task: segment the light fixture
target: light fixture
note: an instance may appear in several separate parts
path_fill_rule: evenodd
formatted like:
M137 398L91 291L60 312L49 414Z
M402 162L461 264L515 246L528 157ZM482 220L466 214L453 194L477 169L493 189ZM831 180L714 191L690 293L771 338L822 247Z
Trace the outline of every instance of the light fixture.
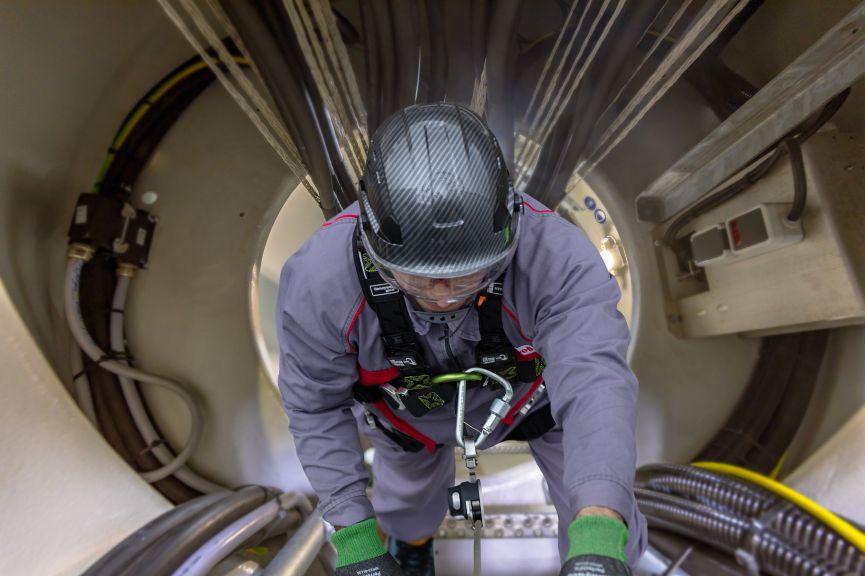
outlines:
M599 249L600 254L610 274L616 275L626 267L627 263L622 247L618 240L610 234L601 239Z

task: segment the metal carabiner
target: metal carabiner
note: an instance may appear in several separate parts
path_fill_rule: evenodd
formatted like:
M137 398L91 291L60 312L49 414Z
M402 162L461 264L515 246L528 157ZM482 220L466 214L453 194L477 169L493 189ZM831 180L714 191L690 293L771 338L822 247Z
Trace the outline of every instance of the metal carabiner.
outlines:
M497 427L501 420L507 415L511 408L510 402L513 397L513 389L510 383L506 379L495 373L483 368L475 367L467 370L466 372L471 374L475 373L484 375L488 381L492 380L499 384L505 391L504 395L500 398L494 399L490 407L490 413L481 430L481 433L474 444L479 447L483 444ZM463 414L464 412L464 397L463 399Z

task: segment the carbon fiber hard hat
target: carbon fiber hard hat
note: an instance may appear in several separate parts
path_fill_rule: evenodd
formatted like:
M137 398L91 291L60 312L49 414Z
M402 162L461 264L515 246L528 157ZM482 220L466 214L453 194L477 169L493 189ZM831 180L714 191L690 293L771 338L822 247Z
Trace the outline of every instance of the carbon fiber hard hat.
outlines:
M493 281L510 262L518 240L520 202L513 189L502 153L494 136L479 116L466 107L448 103L409 106L387 118L372 137L365 171L360 188L361 228L363 243L385 278L392 281L394 273L429 278L483 277Z

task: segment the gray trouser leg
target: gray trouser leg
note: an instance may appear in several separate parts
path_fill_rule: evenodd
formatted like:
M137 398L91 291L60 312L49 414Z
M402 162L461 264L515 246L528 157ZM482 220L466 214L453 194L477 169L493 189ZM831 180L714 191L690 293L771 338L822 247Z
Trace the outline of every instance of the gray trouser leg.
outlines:
M567 535L567 529L579 511L570 509L569 496L565 488L564 476L564 457L561 428L557 427L529 443L534 457L546 480L553 503L558 513L559 525L559 549L561 560L566 557L569 546ZM626 521L629 529L628 542L625 549L625 554L630 564L634 566L647 545L647 531L645 518L639 513L634 500L634 507Z
M414 541L435 535L447 512L447 489L453 485L455 469L453 447L440 447L432 454L424 450L414 453L407 452L395 445L378 430L364 432L377 450L373 464L373 505L379 525L385 533L403 541Z

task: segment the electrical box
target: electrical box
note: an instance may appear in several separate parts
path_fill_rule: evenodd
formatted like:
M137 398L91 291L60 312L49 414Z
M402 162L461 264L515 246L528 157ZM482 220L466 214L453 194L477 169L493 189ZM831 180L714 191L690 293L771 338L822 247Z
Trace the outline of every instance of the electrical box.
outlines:
M84 193L79 196L68 233L71 243L83 243L99 249L114 253L118 262L127 263L143 268L147 262L157 219L146 211L135 208L131 205L111 196L92 193Z
M691 237L690 241L693 260L697 265L702 267L718 264L729 264L785 247L801 241L803 237L801 222L786 219L793 203L773 203L771 204L760 204L727 220L723 225L719 224L695 233Z
M865 148L865 134L847 134L827 131L814 134L802 147L807 186L807 202L799 222L791 223L786 218L795 195L790 164L785 157L763 178L727 202L695 218L688 227L696 232L684 238L699 268L684 271L675 253L663 244L664 226L654 231L665 287L668 325L672 333L685 338L737 333L756 336L865 323Z

